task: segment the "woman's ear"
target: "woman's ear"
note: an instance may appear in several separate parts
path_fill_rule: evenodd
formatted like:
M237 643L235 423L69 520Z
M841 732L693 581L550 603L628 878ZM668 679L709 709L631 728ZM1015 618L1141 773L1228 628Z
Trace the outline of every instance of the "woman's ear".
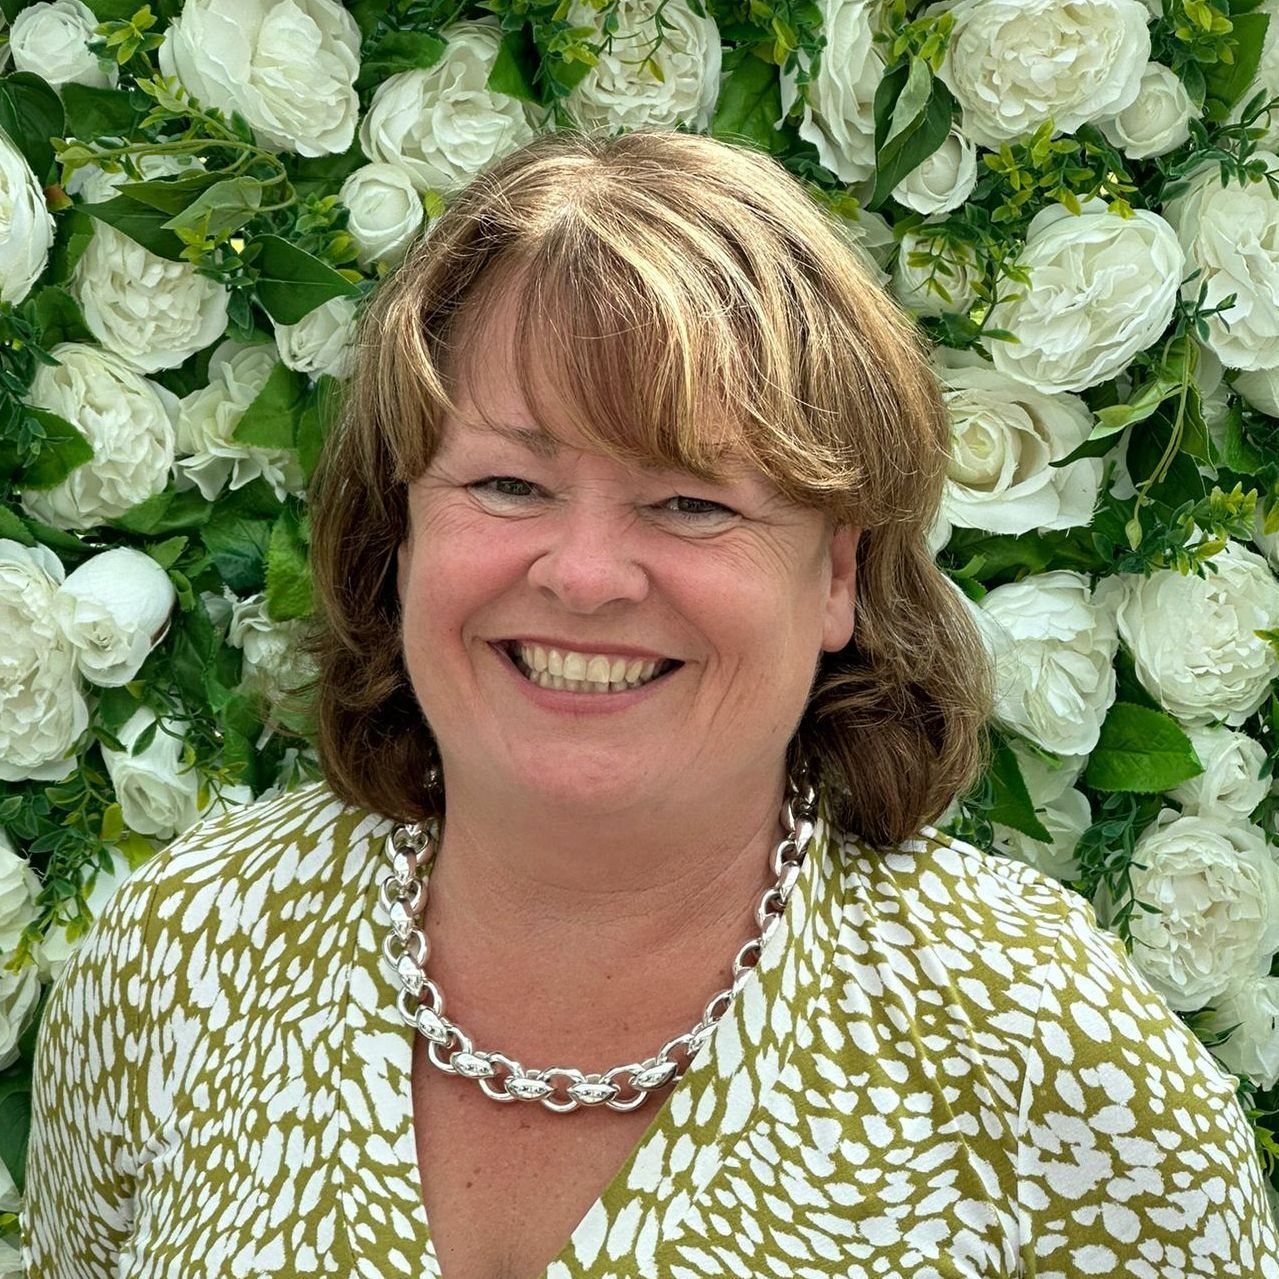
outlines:
M829 545L830 579L823 631L823 650L832 652L842 650L852 638L855 622L857 555L861 531L841 523L831 532Z

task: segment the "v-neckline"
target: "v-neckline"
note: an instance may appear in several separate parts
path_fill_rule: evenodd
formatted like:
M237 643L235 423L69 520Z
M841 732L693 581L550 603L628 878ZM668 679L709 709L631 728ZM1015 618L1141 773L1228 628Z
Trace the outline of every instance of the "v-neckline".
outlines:
M783 962L796 938L800 952L815 958L814 905L821 900L831 852L826 823L819 819L815 837L777 929L724 1017L654 1115L634 1149L578 1223L558 1255L544 1271L543 1279L565 1279L591 1273L611 1224L640 1187L657 1192L663 1236L678 1226L711 1174L745 1130L749 1113L763 1103L789 1058L792 1044L777 1033L787 1020L772 1014L782 992ZM381 847L390 824L371 841L375 852L362 867L347 868L364 886L353 928L347 989L335 993L344 1006L341 1068L340 1187L351 1273L386 1279L398 1275L442 1279L422 1196L412 1104L412 1056L416 1027L404 1021L395 1004L399 981L381 949L390 924L378 892L388 868ZM719 1113L727 1120L713 1159L692 1158L676 1173L665 1167L673 1143L695 1121ZM756 1094L733 1084L747 1073L739 1067L749 1053L758 1085Z

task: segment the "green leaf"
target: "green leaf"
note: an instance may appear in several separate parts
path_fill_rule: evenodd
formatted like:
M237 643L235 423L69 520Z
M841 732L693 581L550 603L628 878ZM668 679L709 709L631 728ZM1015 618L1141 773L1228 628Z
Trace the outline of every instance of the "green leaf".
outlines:
M117 195L107 202L79 205L80 210L96 219L109 224L140 245L158 256L169 260L180 261L184 245L179 237L167 227L167 218L163 212L125 195Z
M244 411L232 432L232 437L239 442L266 449L286 449L294 447L298 422L306 395L307 384L305 376L288 368L282 361L276 363L261 390Z
M875 185L868 207L875 209L889 197L893 188L943 144L949 133L954 104L950 91L940 79L933 78L931 92L926 109L914 125L892 136L877 153Z
M356 83L358 89L372 88L390 76L406 70L429 68L439 61L444 52L445 42L436 36L424 31L387 31L362 51L360 73ZM491 76L487 87L495 88Z
M186 232L216 240L238 230L253 218L261 204L263 184L259 180L246 177L236 177L222 180L204 190L185 209L169 218L163 225L174 232Z
M38 291L30 300L40 336L40 343L47 350L62 342L96 342L95 338L87 326L80 305L65 288L55 285L48 285Z
M1008 745L1001 742L993 753L990 771L995 800L988 813L990 820L1017 830L1033 839L1047 843L1051 843L1051 834L1037 816L1016 756Z
M41 77L29 72L18 72L0 79L0 126L22 153L31 167L41 188L48 184L54 162L52 139L64 135L64 112L57 94Z
M322 375L316 382L298 419L296 437L296 444L304 480L309 484L320 456L330 423L336 410L337 397L340 393L337 381L328 375Z
M19 487L38 490L51 489L61 482L73 469L93 459L93 447L78 428L64 418L52 412L27 405L24 411L44 427L45 436L36 460L26 469L19 482Z
M496 58L486 83L487 89L541 106L541 99L535 87L534 77L538 62L538 53L527 24L514 31L507 32L503 35Z
M78 208L73 207L62 212L55 220L56 234L51 267L51 276L56 281L65 281L69 279L76 265L92 240L94 221Z
M287 154L280 158L284 161L293 187L302 200L313 194L322 197L336 193L347 176L368 162L361 150L357 139L344 153L314 157L299 157Z
M150 207L171 215L179 213L188 207L202 192L224 180L219 172L198 171L171 178L122 183L117 189L118 193Z
M61 99L65 114L65 132L67 137L87 141L103 137L130 137L146 112L135 108L127 91L67 82L61 86Z
M168 490L145 500L109 523L114 527L145 536L198 528L206 522L213 508L201 495L198 490L193 489L180 492Z
M117 733L141 706L141 702L126 685L102 689L97 704L96 713L98 721L110 732Z
M266 595L267 613L273 620L280 621L306 617L312 610L312 588L310 571L298 523L291 511L286 510L272 528L267 551Z
M256 288L258 300L276 323L296 324L314 309L335 297L359 297L360 289L322 261L275 235L265 235L256 239L261 251L256 264L260 273Z
M251 594L263 590L265 583L265 567L267 550L273 526L271 521L238 515L227 515L219 510L201 532L201 540L227 586L241 594Z
M725 80L716 104L711 129L712 136L730 142L744 140L770 153L776 153L785 146L785 139L774 125L782 115L778 67L749 53L742 58Z
M1264 463L1262 455L1245 440L1243 433L1243 415L1241 406L1236 402L1231 408L1225 420L1223 462L1231 470L1241 474L1253 474L1260 470Z
M1156 793L1166 791L1201 773L1203 768L1187 735L1172 717L1162 712L1124 702L1115 702L1111 707L1102 726L1099 742L1089 759L1084 780L1093 789L1106 792Z
M22 1195L25 1185L25 1156L30 1128L31 1090L29 1077L25 1080L19 1078L6 1080L0 1084L0 1157L14 1182L17 1194Z
M12 540L29 547L36 545L36 539L21 517L4 505L0 505L0 538Z
M172 568L187 546L189 539L185 536L177 536L166 539L162 542L150 545L146 548L147 554L166 570Z
M174 628L170 653L174 677L189 707L199 708L204 706L206 695L205 674L212 661L218 637L201 599L197 595L192 609L183 613Z
M1236 38L1233 65L1217 61L1205 69L1205 115L1211 121L1222 122L1229 116L1231 108L1244 96L1257 72L1270 19L1266 13L1241 13L1233 18L1234 31L1230 34Z
M886 133L880 149L919 126L930 101L933 77L929 65L919 56L910 57L906 80L893 106Z

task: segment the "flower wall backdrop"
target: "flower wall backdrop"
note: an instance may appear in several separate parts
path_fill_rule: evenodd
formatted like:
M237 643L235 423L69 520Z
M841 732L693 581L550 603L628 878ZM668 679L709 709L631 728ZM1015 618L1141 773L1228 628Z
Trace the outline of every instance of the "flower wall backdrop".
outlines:
M983 628L998 662L997 748L989 774L945 816L947 829L1053 874L1090 898L1144 973L1236 1076L1270 1177L1279 1182L1279 189L1279 0L499 0L336 4L334 0L0 1L6 25L0 99L0 1276L15 1272L33 1045L44 993L114 888L166 841L206 816L316 775L303 723L284 695L307 675L295 644L310 608L304 490L351 358L351 324L369 293L477 169L545 129L667 127L708 132L775 153L831 211L853 246L932 338L954 425L948 484L933 549Z

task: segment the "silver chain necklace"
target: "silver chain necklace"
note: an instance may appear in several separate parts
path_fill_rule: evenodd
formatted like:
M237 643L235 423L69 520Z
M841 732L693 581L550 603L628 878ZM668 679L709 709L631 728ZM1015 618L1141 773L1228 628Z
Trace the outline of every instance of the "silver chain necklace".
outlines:
M438 849L438 821L398 825L387 838L384 851L392 870L380 883L379 898L390 919L391 931L383 938L382 955L401 981L396 1003L402 1018L426 1036L429 1061L444 1073L474 1079L485 1094L496 1102L539 1101L549 1110L563 1114L583 1106L604 1105L613 1110L629 1111L641 1106L651 1092L683 1077L678 1063L669 1055L682 1049L688 1066L733 1002L779 923L815 832L816 792L805 780L790 776L780 818L785 834L770 856L775 883L764 892L754 914L761 933L741 946L732 963L733 983L710 1000L695 1028L665 1043L655 1056L598 1073L585 1073L574 1068L554 1067L529 1071L518 1061L497 1051L477 1051L469 1035L444 1016L444 995L426 973L430 944L418 921L426 905L429 875ZM567 1097L556 1096L556 1083L565 1080ZM617 1081L622 1078L634 1092L626 1097Z

